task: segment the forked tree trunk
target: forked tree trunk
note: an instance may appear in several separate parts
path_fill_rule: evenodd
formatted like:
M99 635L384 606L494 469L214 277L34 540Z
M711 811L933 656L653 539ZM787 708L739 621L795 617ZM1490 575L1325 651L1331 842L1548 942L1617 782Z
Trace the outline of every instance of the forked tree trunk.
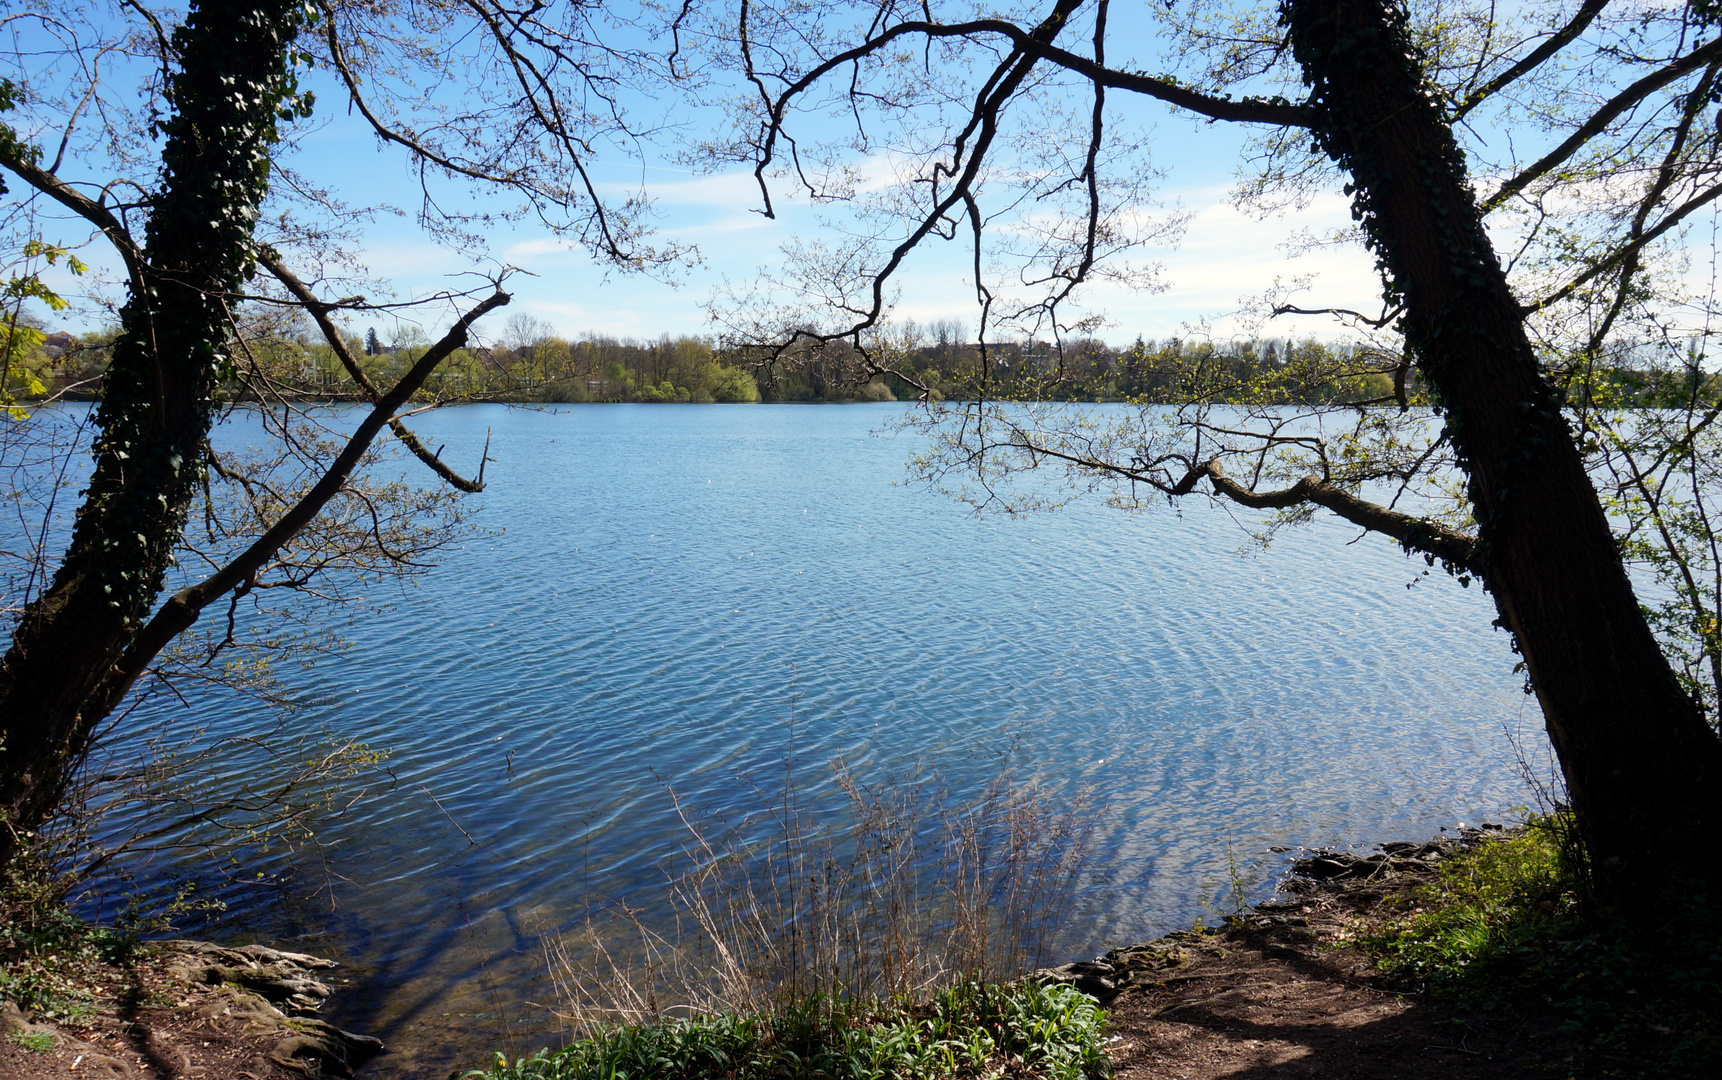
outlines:
M1695 887L1714 887L1719 875L1709 849L1722 823L1722 744L1682 690L1643 617L1606 518L1551 386L1541 373L1524 328L1524 316L1482 226L1458 147L1435 94L1427 89L1395 0L1285 0L1282 10L1298 61L1326 122L1316 135L1323 149L1352 176L1356 204L1390 286L1404 303L1404 329L1428 383L1439 395L1449 437L1466 472L1479 529L1478 560L1484 581L1527 666L1603 896L1618 904L1638 909Z
M163 189L152 205L142 256L121 324L97 417L96 464L64 560L46 592L25 610L0 667L0 873L4 872L24 833L39 827L54 810L96 727L117 704L116 665L159 594L205 461L213 389L225 362L229 327L228 297L251 268L253 227L265 190L279 109L289 88L286 53L306 6L296 0L196 3L175 38L179 68L167 92L174 114L165 122Z

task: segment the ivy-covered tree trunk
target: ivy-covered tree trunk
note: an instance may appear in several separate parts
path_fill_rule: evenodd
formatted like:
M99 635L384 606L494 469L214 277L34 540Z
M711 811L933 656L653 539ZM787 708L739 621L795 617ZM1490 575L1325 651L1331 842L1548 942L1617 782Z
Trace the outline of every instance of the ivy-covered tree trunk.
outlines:
M63 563L45 593L25 610L0 667L0 870L6 866L23 838L52 814L100 721L110 713L132 680L119 661L158 597L205 462L215 383L228 360L229 296L254 266L253 228L267 185L277 121L295 105L287 50L307 8L300 0L201 0L173 36L177 70L166 93L173 114L162 123L164 169L141 251L131 252L132 287L97 415L95 464Z
M1466 473L1478 528L1476 564L1527 666L1602 893L1617 904L1640 909L1695 886L1715 886L1719 875L1710 848L1722 820L1722 744L1681 688L1642 615L1605 516L1560 408L1559 396L1541 373L1524 328L1524 317L1485 232L1439 97L1426 85L1396 0L1284 0L1282 14L1320 119L1317 142L1353 178L1354 212L1364 224L1393 298L1403 303L1403 327L1422 372L1439 397L1449 438Z

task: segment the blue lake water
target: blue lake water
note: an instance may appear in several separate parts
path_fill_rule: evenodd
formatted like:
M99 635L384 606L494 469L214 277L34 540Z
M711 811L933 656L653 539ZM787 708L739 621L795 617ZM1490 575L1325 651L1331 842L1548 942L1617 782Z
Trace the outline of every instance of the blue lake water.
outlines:
M838 756L875 779L919 770L957 791L984 786L1006 756L1060 799L1087 790L1098 829L1062 946L1072 956L1185 926L1239 874L1258 895L1285 866L1270 846L1367 845L1505 813L1532 798L1520 781L1509 730L1537 757L1546 744L1486 595L1424 570L1390 543L1328 519L1285 534L1265 553L1239 554L1249 538L1237 519L1204 503L1129 515L1090 499L1042 516L977 518L939 495L900 485L915 437L875 438L901 406L615 406L536 411L470 405L417 418L422 437L452 462L476 462L490 433L489 489L475 499L481 528L415 588L383 590L346 632L352 649L288 680L314 696L293 724L357 737L390 753L391 789L320 831L329 848L274 893L233 893L229 927L343 958L359 982L336 1003L334 1021L394 1043L377 1075L443 1075L495 1045L528 1050L547 1041L543 941L596 899L621 897L649 909L664 890L660 862L687 839L666 790L709 811L752 805L791 747L817 796ZM264 721L262 709L193 699L147 707L155 720L221 735ZM199 870L155 862L145 876Z

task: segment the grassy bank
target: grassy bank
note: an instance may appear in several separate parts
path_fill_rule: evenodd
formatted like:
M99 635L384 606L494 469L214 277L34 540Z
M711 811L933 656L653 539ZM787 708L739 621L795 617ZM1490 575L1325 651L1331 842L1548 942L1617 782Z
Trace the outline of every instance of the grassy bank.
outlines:
M854 1001L784 994L780 1005L715 1009L683 1019L596 1026L570 1046L470 1074L488 1080L590 1080L629 1077L748 1080L782 1077L828 1078L1100 1077L1117 1067L1196 1077L1225 1076L1300 1061L1337 1078L1423 1077L1682 1080L1713 1077L1722 1059L1722 939L1700 897L1651 925L1624 921L1590 904L1582 865L1561 818L1535 818L1519 829L1486 831L1412 848L1429 857L1352 858L1345 875L1292 883L1293 898L1232 918L1220 929L1172 936L1136 955L1126 948L1107 955L1113 986L1105 1006L1067 986L965 982L940 994Z
M1548 1005L1580 1048L1573 1075L1658 1078L1713 1076L1722 1073L1722 932L1706 899L1695 896L1651 923L1626 921L1590 904L1582 860L1563 817L1538 817L1500 838L1485 840L1445 861L1435 879L1391 893L1359 942L1408 991L1425 992L1454 1008L1510 1012Z
M790 756L781 783L754 812L705 813L670 794L688 832L681 856L665 862L672 909L647 925L636 908L614 903L594 910L584 927L546 947L572 1043L469 1075L500 1080L615 1080L626 1077L744 1080L1014 1077L1039 1080L1084 1080L1111 1074L1102 1046L1103 1014L1095 1000L1069 987L1010 980L1053 959L1049 949L1085 858L1091 822L1082 793L1062 793L1015 780L1008 767L974 796L954 797L931 775L866 784L839 761L830 765L841 802L813 805Z

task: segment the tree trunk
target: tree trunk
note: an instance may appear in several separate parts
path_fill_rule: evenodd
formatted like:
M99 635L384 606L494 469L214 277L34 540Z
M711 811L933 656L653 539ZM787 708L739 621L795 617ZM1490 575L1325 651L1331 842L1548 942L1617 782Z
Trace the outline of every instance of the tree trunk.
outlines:
M1364 223L1392 298L1404 303L1403 329L1443 410L1448 434L1465 471L1479 528L1476 563L1523 660L1540 703L1602 896L1618 905L1639 909L1718 879L1709 848L1722 821L1722 744L1680 687L1641 613L1606 518L1551 386L1541 373L1524 329L1524 317L1484 230L1441 99L1427 88L1395 0L1286 0L1281 11L1323 123L1317 141L1353 177L1355 215Z
M50 816L86 752L95 727L111 711L116 663L157 599L204 466L212 412L211 393L228 358L229 296L254 266L253 227L265 191L278 114L294 88L285 57L305 6L295 0L196 3L174 36L179 65L166 94L174 114L164 121L163 187L153 202L144 247L130 259L134 282L97 415L96 462L64 560L46 592L24 611L0 667L0 871L4 870L22 839Z

